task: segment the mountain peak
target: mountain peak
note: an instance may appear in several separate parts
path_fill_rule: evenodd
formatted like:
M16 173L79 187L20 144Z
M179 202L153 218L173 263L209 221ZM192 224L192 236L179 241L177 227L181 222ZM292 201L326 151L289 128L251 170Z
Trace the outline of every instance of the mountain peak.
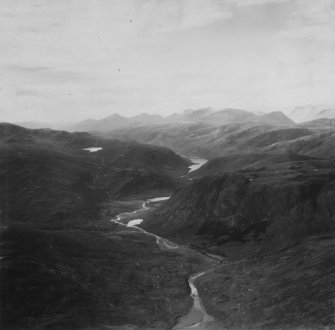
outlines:
M261 121L266 123L268 124L287 125L294 125L295 123L293 120L288 117L281 111L275 111L265 114L259 116L260 119L261 117Z
M120 115L116 113L113 114L102 119L103 120L109 120L113 119L113 120L117 119L118 120L123 119L121 120L125 119L126 120L127 118Z
M285 111L285 112L288 116L290 118L296 122L299 123L316 120L317 119L325 118L327 119L331 119L335 118L335 105L307 105L305 106L299 106L294 108L290 110Z

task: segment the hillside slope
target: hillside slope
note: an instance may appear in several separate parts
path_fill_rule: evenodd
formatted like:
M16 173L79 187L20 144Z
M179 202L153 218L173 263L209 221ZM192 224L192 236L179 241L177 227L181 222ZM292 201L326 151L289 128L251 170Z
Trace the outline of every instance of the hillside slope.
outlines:
M314 157L321 158L335 158L335 129L329 130L322 130L312 135L307 135L300 138L290 141L281 141L270 146L264 149L265 152L273 152L277 153L288 152Z
M184 255L160 250L154 239L110 222L111 215L118 212L112 201L123 197L129 203L135 198L155 197L158 191L169 194L184 182L180 177L187 172L189 164L169 149L97 138L85 133L70 133L61 131L41 130L30 130L8 124L0 124L0 131L0 279L0 329L104 329L108 326L128 325L135 329L140 327L156 329L167 329L172 327L178 316L185 314L192 303L186 278L198 269L200 262ZM83 149L89 147L102 147L100 151L92 152ZM179 264L185 265L181 270Z
M260 234L264 239L277 240L284 245L292 240L318 233L327 232L335 229L335 168L333 162L323 161L298 161L279 164L263 170L249 170L206 176L195 181L178 191L145 222L143 226L164 236L191 239L198 237L208 237L209 242L214 245L222 240L244 240L251 233L256 237Z
M23 221L43 222L52 220L55 225L66 222L70 219L73 225L75 220L82 221L95 218L99 211L99 204L103 201L121 197L126 198L137 195L154 196L154 191L160 190L166 193L173 191L176 187L182 183L181 175L187 171L188 163L168 149L133 143L99 139L86 133L69 133L60 131L42 130L30 130L7 124L1 124L0 129L1 142L0 147L0 190L2 222L15 221ZM91 153L82 149L98 145L102 150Z
M229 172L242 171L263 170L277 165L283 163L300 161L309 160L313 160L312 157L305 156L288 152L282 153L270 153L261 152L257 153L246 153L230 154L226 156L219 157L211 159L197 170L188 175L192 178L199 178L205 176Z
M319 105L308 105L306 106L301 106L285 111L285 112L289 118L290 118L297 123L300 123L315 120L324 118L331 119L335 118L335 107L333 106Z
M315 132L309 129L300 127L280 127L267 124L253 123L240 123L221 126L209 124L203 124L174 124L155 126L143 126L131 129L122 129L106 134L106 136L117 138L124 140L131 140L168 147L181 154L197 155L206 158L212 158L235 153L255 153L260 152L265 147L278 142L294 140L306 136L313 135Z

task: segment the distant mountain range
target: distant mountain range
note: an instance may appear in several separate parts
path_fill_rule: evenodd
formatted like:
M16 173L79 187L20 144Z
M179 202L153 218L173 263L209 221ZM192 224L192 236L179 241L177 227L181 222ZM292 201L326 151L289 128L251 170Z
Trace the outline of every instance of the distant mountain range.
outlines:
M298 125L290 126L279 126L260 123L241 123L219 126L215 126L208 124L198 123L200 124L179 124L177 125L169 124L118 129L101 135L111 138L116 138L122 140L137 141L143 143L158 145L170 148L178 153L186 155L196 155L210 159L231 154L239 154L258 153L263 151L275 153L281 153L291 151L296 153L314 157L330 158L335 156L335 139L334 128L327 126L319 126L310 124L306 127Z
M311 106L303 106L295 107L294 109L285 111L285 114L290 118L297 123L312 121L320 119L335 119L335 106L309 105Z
M186 110L180 113L176 113L166 117L158 115L152 115L144 113L133 117L128 118L115 114L100 120L88 119L67 127L65 129L72 131L91 131L106 132L115 129L138 126L174 123L205 123L215 125L223 125L248 122L256 122L277 125L292 125L295 123L282 112L274 112L258 115L251 112L239 109L231 109L229 108L216 111L210 108L202 108L204 109L190 110Z
M117 114L113 114L107 117L100 119L88 119L75 123L70 124L60 123L51 123L36 121L15 122L15 124L28 128L37 129L42 128L61 129L69 131L107 132L116 129L144 126L167 124L174 124L178 123L182 124L197 123L211 124L216 126L240 123L259 123L282 126L288 126L296 124L306 123L310 126L334 126L329 120L335 120L335 107L317 105L319 106L312 105L310 106L301 106L282 111L276 111L267 113L246 111L242 109L226 108L219 110L210 108L188 109L181 112L166 116L144 113L131 117L127 117Z
M65 123L54 123L38 121L31 120L31 121L14 122L13 124L16 125L31 129L41 129L45 128L56 129L62 129L67 126L69 125Z

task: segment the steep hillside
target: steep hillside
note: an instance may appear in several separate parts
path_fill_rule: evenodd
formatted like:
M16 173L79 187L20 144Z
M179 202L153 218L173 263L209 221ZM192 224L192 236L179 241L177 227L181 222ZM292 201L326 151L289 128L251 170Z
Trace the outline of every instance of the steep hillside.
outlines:
M190 177L194 178L227 172L232 172L244 170L244 171L251 170L263 170L274 166L281 163L293 162L297 161L312 160L313 158L296 154L290 153L267 153L262 152L262 153L233 154L221 157L214 158L210 160L199 169L189 174Z
M334 236L335 226L335 161L316 160L296 155L266 155L263 163L260 154L239 156L233 155L208 162L204 167L204 172L213 170L214 174L196 179L176 192L167 202L147 216L141 227L184 244L189 244L207 253L224 256L226 261L198 278L195 283L207 312L221 322L220 328L231 329L279 330L290 329L331 329L335 326L334 315L335 282L334 278L335 252ZM221 166L224 173L215 172Z
M253 136L248 137L248 140L243 143L246 147L247 146L258 148L263 148L279 142L295 140L295 139L306 136L309 136L313 134L313 132L307 129L302 129L294 127L295 128L289 128L273 129L268 131L264 133Z
M197 284L203 302L207 309L217 320L221 320L223 328L230 329L259 330L334 329L335 249L334 235L319 235L304 239L300 244L292 246L272 254L264 253L260 256L237 261L230 264L220 266L206 276L200 277Z
M65 224L69 221L73 224L77 221L89 221L98 215L99 205L102 201L120 197L127 198L137 195L154 196L154 191L162 191L169 193L182 183L181 175L187 171L188 163L168 149L140 144L110 140L99 139L86 133L70 133L62 131L40 130L31 130L8 124L1 124L0 129L1 142L0 147L0 201L2 222L17 221L47 222L51 221L55 225ZM83 149L97 145L103 149L92 153Z
M102 329L113 326L123 325L135 328L170 329L179 315L185 314L191 305L187 277L200 268L202 261L191 256L159 249L154 238L110 222L111 215L118 212L113 201L121 197L131 203L134 197L143 198L156 196L157 192L169 194L182 183L181 175L187 172L188 163L170 150L164 148L97 138L85 133L72 133L47 130L31 130L8 124L0 124L0 257L1 261L0 274L0 329ZM102 147L93 153L83 149L90 147Z
M272 152L276 153L289 152L296 154L307 155L307 156L323 158L335 158L335 129L329 130L321 130L321 132L316 132L312 135L307 135L297 139L290 141L282 141L274 144L264 149L265 152Z
M284 246L291 242L313 234L328 232L335 229L334 217L335 213L335 176L334 163L328 161L306 160L278 164L263 170L259 169L219 174L204 177L194 181L187 186L177 191L168 201L155 211L142 226L159 234L177 239L185 239L195 243L203 240L213 248L220 250L221 244L227 241L242 241L252 239L257 239L271 242L275 241Z
M20 146L25 147L29 147L33 145L41 146L45 149L54 147L58 149L71 148L82 148L93 145L102 140L87 133L82 132L74 133L70 133L65 131L61 131L48 129L28 129L20 126L7 123L0 123L0 130L1 146L12 146L16 147Z

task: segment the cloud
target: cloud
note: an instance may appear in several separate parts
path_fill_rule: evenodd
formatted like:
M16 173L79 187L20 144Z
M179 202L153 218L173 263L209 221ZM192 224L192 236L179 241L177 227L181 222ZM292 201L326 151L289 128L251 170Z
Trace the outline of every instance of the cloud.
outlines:
M272 4L278 4L283 3L288 1L290 0L233 0L229 2L232 4L241 7L252 6L256 6Z
M229 19L233 17L232 13L228 7L218 1L212 0L211 1L205 0L184 0L184 2L176 2L183 5L182 12L183 13L181 18L182 22L182 27L185 28L197 27L206 26L220 20L224 20Z
M297 39L311 39L331 42L335 44L335 37L334 33L335 29L335 2L332 0L321 0L317 1L307 0L296 0L295 2L285 29L281 33L282 36Z
M37 92L33 90L24 88L17 88L16 91L16 97L38 97L40 94Z
M44 0L31 0L27 1L11 0L0 0L1 9L0 16L0 32L4 33L8 33L15 38L15 35L11 35L17 33L21 34L40 33L57 29L66 21L70 18L69 9L69 3L63 0L52 1Z
M10 75L13 80L17 80L15 79L18 78L22 81L26 81L31 84L38 83L48 83L53 84L71 82L80 82L88 80L93 78L89 74L80 71L68 70L62 70L54 68L43 66L21 65L16 65L0 66L1 71L6 72Z
M144 0L139 7L139 11L135 15L139 19L144 31L152 33L159 32L176 32L198 27L204 27L221 20L229 19L232 17L232 13L229 8L224 2L213 0Z
M335 99L331 85L334 80L334 0L56 0L0 0L0 67L1 105L7 109L6 116L24 116L27 121L36 113L35 118L46 120L61 117L75 120L87 117L101 117L115 111L131 114L146 111L158 112L162 109L173 112L183 108L202 106L234 106L247 107L262 104L292 103L296 100L306 100Z

